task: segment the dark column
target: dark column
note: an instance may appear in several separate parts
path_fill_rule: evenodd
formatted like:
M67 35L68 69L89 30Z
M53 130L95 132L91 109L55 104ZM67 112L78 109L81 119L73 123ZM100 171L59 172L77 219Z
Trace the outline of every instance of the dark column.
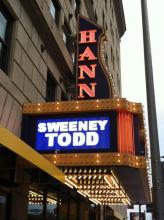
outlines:
M101 205L100 208L100 220L104 220L105 206Z
M156 220L164 220L164 196L162 182L161 164L160 159L159 147L158 132L157 127L156 108L154 90L153 70L152 65L151 49L149 31L148 13L147 10L147 1L145 0L141 0L142 19L143 25L143 35L144 47L145 69L146 84L147 96L148 118L149 124L149 134L151 153L152 176L153 184L153 199L154 215Z
M71 200L70 197L67 199L67 219L70 220L71 220L70 217L70 204ZM69 195L70 196L70 192Z
M9 220L11 219L11 215L12 205L12 188L11 188L8 193L7 196L7 208L6 212L7 210L6 215L6 219Z
M43 216L45 217L46 216L47 206L47 186L44 187L43 196Z
M141 220L141 205L139 203L139 220Z
M58 192L57 199L57 220L59 220L59 205L60 201L59 194Z

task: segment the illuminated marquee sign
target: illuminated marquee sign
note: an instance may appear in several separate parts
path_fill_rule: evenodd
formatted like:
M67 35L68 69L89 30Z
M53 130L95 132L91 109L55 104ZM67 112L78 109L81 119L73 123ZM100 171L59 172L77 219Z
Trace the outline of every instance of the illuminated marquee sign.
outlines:
M98 117L93 117L71 118L65 118L47 119L37 120L36 144L35 148L39 151L53 151L58 150L62 151L79 150L77 151L84 150L101 150L110 148L110 118L108 117L96 116Z
M45 153L53 153L57 150L63 153L68 152L84 153L95 152L110 152L127 153L132 155L145 156L145 135L143 125L140 105L123 100L116 99L112 101L105 99L100 101L95 100L85 101L74 101L50 103L44 103L37 105L33 104L31 109L32 104L28 104L30 107L27 107L26 113L23 117L22 132L22 139L28 144L40 152ZM100 109L96 109L98 105Z
M79 30L77 56L77 99L99 99L110 98L112 97L109 77L102 63L100 55L100 46L102 39L105 39L104 29L103 28L80 16L79 19Z

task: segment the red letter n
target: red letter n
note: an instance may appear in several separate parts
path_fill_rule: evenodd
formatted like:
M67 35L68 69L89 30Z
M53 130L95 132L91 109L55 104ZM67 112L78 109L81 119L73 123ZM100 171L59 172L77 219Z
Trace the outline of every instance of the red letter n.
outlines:
M95 78L95 69L97 65L95 64L90 65L91 68L88 68L88 66L84 65L79 66L80 72L78 79L84 79L85 78L84 75L84 71L89 77L90 78Z
M95 97L95 89L96 83L90 83L91 87L91 89L88 85L84 84L78 84L79 88L79 96L77 97L81 98L84 98L84 91L87 95L88 94L89 97Z

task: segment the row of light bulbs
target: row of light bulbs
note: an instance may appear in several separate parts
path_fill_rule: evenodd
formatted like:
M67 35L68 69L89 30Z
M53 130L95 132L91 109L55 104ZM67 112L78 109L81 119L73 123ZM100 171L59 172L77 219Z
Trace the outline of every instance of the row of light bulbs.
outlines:
M115 93L114 97L117 102L116 105L118 107L122 106L121 105L121 103L119 103L123 100L115 97L119 96L116 94ZM101 100L97 100L99 99L95 100L96 104L95 106L98 108L99 108L101 104ZM55 102L52 104L56 105L56 110L60 110L60 109L59 105L60 107L60 102ZM37 111L41 111L41 105L39 102L37 105ZM132 107L133 105L132 110L135 111L136 111L136 103L132 103ZM81 101L76 101L76 105L75 108L78 109L81 107L78 105L80 102ZM117 88L116 87L113 83L113 88ZM112 76L111 72L109 75L110 76Z
M43 200L43 195L41 194L30 190L28 196L29 204L42 204ZM47 203L50 204L56 204L57 202L57 201L53 199L48 197L47 199Z
M104 168L99 168L95 169L97 168L91 169L92 168L87 169L85 168L81 169L80 167L80 169L74 168L61 168L65 174L69 174L67 173L73 174L71 173L78 174L92 174L103 173L107 173L107 169L106 168L102 169Z
M66 168L64 169L63 170L64 173L69 173L67 172L72 173L72 172L76 173L80 173L78 174L83 173L97 173L97 172L101 173L101 169L100 168L98 172L96 168L94 171L90 170L89 171L80 169L79 170L75 169L70 169L72 168L68 169ZM131 163L131 166L139 167L140 163L138 161L139 157L138 159L138 156L135 157L136 161L133 160ZM121 155L119 153L115 156L117 156L116 160L118 163L119 165L121 162ZM98 154L96 154L96 157L100 157L95 160L98 165L101 162L100 158L101 160L101 156ZM57 155L55 153L54 157L56 159L52 162L55 164L57 163ZM102 171L105 173L108 171L105 169ZM75 154L75 157L78 157L78 154ZM60 154L59 156L59 161L60 159Z
M120 185L114 173L111 170L111 174L107 175L101 175L101 177L102 179L102 176L104 180L103 183L105 185L106 189L96 189L96 184L92 189L92 185L90 185L90 189L89 190L89 185L80 185L79 181L75 183L75 178L78 179L78 175L70 175L66 176L66 184L72 188L75 187L78 191L81 194L86 197L87 196L94 201L95 204L99 204L103 202L101 200L105 194L106 199L110 199L110 202L114 203L114 201L119 198L120 200L116 202L121 202L124 204L130 204L130 200L123 189ZM91 175L84 175L88 177ZM96 175L93 175L95 177ZM99 177L100 175L97 175ZM116 199L115 200L111 200L114 199ZM99 188L99 185L98 186Z

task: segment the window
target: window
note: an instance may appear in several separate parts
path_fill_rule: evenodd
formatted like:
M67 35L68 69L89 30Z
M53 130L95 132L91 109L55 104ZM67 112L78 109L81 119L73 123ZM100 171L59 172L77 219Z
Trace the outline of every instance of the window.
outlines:
M102 23L104 24L102 24L105 29L105 16L104 12L102 12L103 16L103 20Z
M74 6L75 12L76 18L80 12L80 0L74 0Z
M110 7L112 7L112 0L110 0Z
M75 63L75 53L73 51L71 54L72 62Z
M73 8L75 11L79 2L80 4L80 0L69 0L70 4Z
M76 11L77 5L77 1L75 0L73 0L73 7Z
M111 50L110 54L111 58L111 62L113 62L113 50L111 46Z
M117 74L117 84L120 91L121 84L120 83L120 78L118 72Z
M111 62L113 66L114 71L115 69L115 59L112 47L111 48Z
M73 45L71 41L71 32L69 27L66 21L65 21L63 26L63 30L62 34L63 40L69 52L72 53L73 47Z
M112 19L114 16L114 10L112 6Z
M113 42L114 42L114 34L112 22L110 20L110 30Z
M95 21L97 22L98 21L98 17L96 11L95 12Z
M40 190L39 192L35 191L29 190L28 199L28 219L35 220L43 219L43 215L44 216L48 217L45 219L57 219L57 197L56 193L49 195L49 193Z
M10 15L6 9L3 5L4 4L0 3L0 68L6 73L7 73L7 69L9 56L9 51L10 35L11 31L12 19Z
M46 101L51 102L51 101L55 101L56 95L56 90L57 84L55 80L49 70L48 69L47 78L46 93Z
M72 35L69 27L66 21L63 26L63 30L62 34L63 40L69 52L73 63L75 63L75 51L74 53L75 47L75 39L74 35Z
M67 98L65 93L63 92L62 91L61 97L61 101L68 101L68 98Z
M56 0L51 0L50 5L50 12L57 25L59 24L60 7Z
M113 68L115 71L115 58L113 53Z
M118 31L118 29L116 27L115 34L116 32L116 36L118 43L120 41Z
M107 11L107 0L105 0L105 8Z
M116 56L118 68L119 70L120 63L119 54L118 56L118 51L116 49Z
M108 66L108 56L106 52L105 54L105 61Z
M105 30L108 30L108 27L106 23L105 26Z
M92 0L90 0L92 6L93 4L94 6L94 1Z

